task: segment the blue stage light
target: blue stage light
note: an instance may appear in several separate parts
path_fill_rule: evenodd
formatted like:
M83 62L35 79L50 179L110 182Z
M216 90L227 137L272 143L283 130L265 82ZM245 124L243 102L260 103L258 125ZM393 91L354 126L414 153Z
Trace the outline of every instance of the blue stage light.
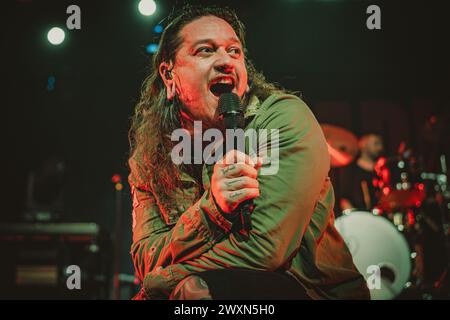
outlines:
M157 52L158 48L158 45L154 43L150 43L152 44L147 45L146 49L147 53L153 54Z
M156 25L154 28L154 32L157 33L162 33L163 31L163 27L160 25Z

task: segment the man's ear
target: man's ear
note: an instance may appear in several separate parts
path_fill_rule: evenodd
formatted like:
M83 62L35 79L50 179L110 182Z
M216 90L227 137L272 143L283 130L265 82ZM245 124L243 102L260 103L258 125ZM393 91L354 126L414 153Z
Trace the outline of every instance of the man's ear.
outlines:
M175 95L175 82L173 78L173 75L171 71L173 67L173 66L172 62L168 63L169 62L162 62L159 66L159 72L162 79L165 85L167 94L167 98L168 100L172 100Z

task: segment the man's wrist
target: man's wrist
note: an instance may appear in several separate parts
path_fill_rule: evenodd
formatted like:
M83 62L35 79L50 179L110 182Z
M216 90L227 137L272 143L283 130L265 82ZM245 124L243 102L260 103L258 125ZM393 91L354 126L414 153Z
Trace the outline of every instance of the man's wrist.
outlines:
M222 210L218 204L212 191L211 190L211 195L213 202L216 207L218 212L226 219L230 222L232 223L235 222L239 214L240 213L236 211L229 213L227 213Z
M225 234L229 234L233 227L233 221L228 219L225 217L227 214L221 210L214 197L211 190L207 189L203 197L205 199L201 203L206 219L215 226L219 227Z

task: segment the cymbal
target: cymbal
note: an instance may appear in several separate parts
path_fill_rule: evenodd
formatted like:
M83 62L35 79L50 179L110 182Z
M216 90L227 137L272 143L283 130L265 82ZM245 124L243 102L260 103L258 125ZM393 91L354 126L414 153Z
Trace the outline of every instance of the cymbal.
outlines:
M341 167L346 166L352 162L355 158L358 153L358 139L354 134L347 130L343 128L327 124L322 124L321 126L327 141L328 149L330 153L331 159L331 166L335 168L336 167Z

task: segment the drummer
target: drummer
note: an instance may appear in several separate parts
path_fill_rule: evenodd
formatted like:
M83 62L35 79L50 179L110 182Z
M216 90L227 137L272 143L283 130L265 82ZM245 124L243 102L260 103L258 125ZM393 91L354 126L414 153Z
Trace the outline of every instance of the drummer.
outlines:
M347 166L342 168L340 179L341 183L341 195L340 206L342 211L352 209L361 209L372 210L378 203L378 199L376 195L376 190L373 181L379 178L375 171L375 166L378 160L382 155L384 151L384 146L382 137L374 133L363 135L358 141L359 155L356 161ZM425 272L425 267L423 251L423 246L418 239L412 239L410 234L409 242L413 246L416 257L414 260L414 269L412 274L419 282L423 279Z
M372 132L361 137L358 144L360 153L359 158L348 166L342 169L341 182L341 195L340 206L342 211L355 208L364 209L372 209L377 202L376 195L376 191L373 184L373 181L376 176L374 169L376 163L378 159L382 154L384 150L383 140L381 136Z

